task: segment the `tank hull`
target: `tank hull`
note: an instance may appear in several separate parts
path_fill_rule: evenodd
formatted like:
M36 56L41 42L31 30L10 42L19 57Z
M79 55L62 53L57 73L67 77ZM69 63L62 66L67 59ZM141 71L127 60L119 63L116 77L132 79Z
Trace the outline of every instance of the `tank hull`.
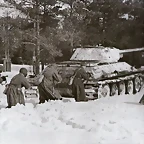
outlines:
M139 70L131 67L131 66L124 62L122 63L118 63L99 65L93 65L93 66L89 63L85 70L88 72L86 73L90 73L92 77L88 80L90 81L84 83L85 87L85 89L86 97L91 98L95 98L97 99L102 97L118 95L127 94L134 94L140 91L142 86L143 77L144 71L143 69L139 69ZM79 64L72 64L67 67L67 66L62 64L58 64L58 68L61 75L63 79L62 82L57 85L56 84L56 88L60 93L63 97L74 97L72 94L72 87L68 84L69 82L70 77L72 76L76 68L79 67ZM64 74L62 74L62 68L64 72Z

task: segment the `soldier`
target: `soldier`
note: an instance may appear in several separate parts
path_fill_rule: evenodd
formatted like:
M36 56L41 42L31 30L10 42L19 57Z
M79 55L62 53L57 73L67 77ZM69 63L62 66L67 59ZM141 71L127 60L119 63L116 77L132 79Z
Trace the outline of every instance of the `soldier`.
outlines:
M139 102L140 104L144 105L144 93L143 95ZM144 75L142 74L139 75L142 77L142 82L140 83L143 83L144 79Z
M39 104L44 103L46 101L50 100L54 100L61 99L61 98L58 92L57 93L54 89L55 84L61 81L60 76L59 77L58 72L56 68L55 64L51 65L50 65L46 68L45 69L42 74L44 75L44 77L41 83L38 85L39 93L40 97L39 95Z
M29 83L26 78L27 74L27 69L25 68L21 68L19 72L20 73L16 75L11 79L10 84L8 84L4 92L5 95L6 93L7 97L7 101L8 105L7 108L12 108L10 107L14 106L19 103L20 104L21 104L25 105L24 94L22 92L22 87L26 87L24 88L29 89L31 87Z
M8 76L1 76L1 74L3 71L3 67L4 66L0 65L0 84L2 84L4 80L6 83L6 77Z
M9 76L0 76L0 82L1 86L4 81L5 81L6 84L7 79L5 78Z
M85 70L86 67L85 64L82 64L81 67L76 70L75 73L74 79L72 85L72 92L75 98L75 99L77 102L82 101L87 101L85 94L84 83L83 84L83 79L86 80L90 79L89 78L89 77Z

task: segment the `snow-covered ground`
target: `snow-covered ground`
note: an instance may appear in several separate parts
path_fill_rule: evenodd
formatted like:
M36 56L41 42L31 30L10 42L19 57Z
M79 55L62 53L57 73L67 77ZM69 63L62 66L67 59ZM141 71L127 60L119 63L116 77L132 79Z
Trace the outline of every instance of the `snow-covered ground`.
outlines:
M63 101L53 101L39 105L35 104L39 101L36 99L26 99L26 106L17 105L17 106L10 109L5 109L6 103L6 97L3 93L4 86L0 86L0 144L58 144L144 144L144 106L137 104L139 100L144 92L144 90L137 94L136 95L128 96L127 95L101 99L96 101L90 101L86 103L75 103L74 100L66 99ZM13 66L12 73L6 73L9 75L9 79L18 72L20 66Z

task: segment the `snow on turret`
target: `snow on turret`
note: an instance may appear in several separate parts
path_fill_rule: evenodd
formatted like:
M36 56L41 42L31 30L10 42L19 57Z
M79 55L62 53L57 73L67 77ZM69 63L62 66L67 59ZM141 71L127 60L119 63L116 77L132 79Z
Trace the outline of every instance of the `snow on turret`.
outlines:
M100 46L96 46L98 47L86 48L77 48L73 54L70 60L75 61L96 61L98 63L109 63L118 62L118 61L121 57L123 53L125 53L137 51L143 51L144 49L144 48L129 49L127 50L120 50L116 48L112 48Z

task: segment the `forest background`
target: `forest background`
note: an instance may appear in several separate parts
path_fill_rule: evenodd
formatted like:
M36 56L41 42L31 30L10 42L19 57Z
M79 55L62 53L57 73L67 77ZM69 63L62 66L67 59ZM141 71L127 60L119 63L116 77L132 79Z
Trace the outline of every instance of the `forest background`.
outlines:
M17 64L33 64L33 57L37 39L39 40L40 49L39 50L39 57L40 61L43 65L50 62L61 61L69 60L73 52L73 48L79 47L94 46L100 44L107 47L115 47L121 49L127 49L144 47L144 1L142 0L75 0L8 0L4 0L5 4L0 5L1 8L7 8L11 9L0 18L0 59L1 64L5 55L5 50L8 49L9 53L12 63ZM140 64L144 61L140 59L143 55L139 56L139 52L131 55L127 55L124 59L132 64ZM38 20L39 22L39 35L37 35L35 29L36 25L35 21ZM16 11L17 15L11 16L12 11Z

